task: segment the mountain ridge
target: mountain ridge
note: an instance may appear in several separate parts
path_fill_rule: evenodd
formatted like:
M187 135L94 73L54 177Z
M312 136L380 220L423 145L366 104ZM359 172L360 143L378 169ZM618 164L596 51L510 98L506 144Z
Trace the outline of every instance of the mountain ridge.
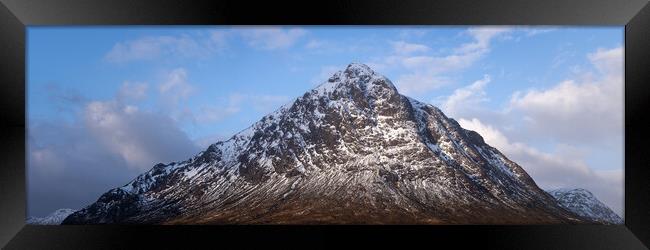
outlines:
M50 214L44 217L28 217L26 221L27 224L36 225L57 225L61 224L61 222L71 214L77 211L77 210L66 208L61 208L63 209L58 209Z
M562 207L595 223L610 224L624 224L624 220L617 214L599 200L588 190L581 188L562 188L558 189L551 189L546 191L550 194L557 200Z
M560 206L551 195L540 189L522 168L485 142L478 133L463 128L437 108L400 94L390 80L362 64L352 62L345 70L337 72L325 82L224 141L217 142L188 160L156 165L124 186L113 189L102 195L96 202L66 218L63 224L130 223L161 224L480 224L516 224L583 223L584 218Z

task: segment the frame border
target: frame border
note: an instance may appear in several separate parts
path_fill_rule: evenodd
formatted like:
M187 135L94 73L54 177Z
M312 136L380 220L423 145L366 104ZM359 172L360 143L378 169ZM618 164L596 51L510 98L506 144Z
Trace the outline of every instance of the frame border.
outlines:
M650 243L650 172L644 163L650 161L650 147L645 144L650 137L650 130L646 129L650 123L646 110L650 105L650 87L646 86L650 76L650 5L647 0L609 0L539 1L535 0L479 1L464 0L452 1L343 0L314 2L240 1L197 1L190 3L180 0L152 1L92 1L0 0L0 57L3 62L0 67L0 81L4 86L0 92L0 145L4 162L0 168L0 244L9 249L77 249L151 247L156 245L166 248L202 244L219 245L232 242L286 244L297 240L316 242L321 246L342 240L381 246L393 245L444 244L505 249L548 249L552 248L589 249L647 249ZM144 226L133 225L41 226L25 225L26 192L25 179L25 138L26 134L25 99L25 49L26 27L40 25L193 25L340 25L344 24L373 25L625 25L625 226L580 225L526 226L219 226Z

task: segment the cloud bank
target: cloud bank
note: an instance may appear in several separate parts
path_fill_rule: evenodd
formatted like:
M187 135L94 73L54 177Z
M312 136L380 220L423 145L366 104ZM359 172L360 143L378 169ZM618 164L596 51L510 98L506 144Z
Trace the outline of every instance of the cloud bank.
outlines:
M488 110L483 104L488 100L484 90L490 81L489 75L469 85L458 89L443 100L442 109L451 116L457 118L462 127L476 131L483 136L487 143L497 148L524 168L541 188L578 187L587 188L616 212L623 216L623 163L622 158L623 136L623 49L620 47L611 49L601 49L586 55L594 70L580 73L546 89L533 89L515 92L504 110ZM608 168L616 170L596 169L587 162L588 156L603 152L613 155L621 160ZM552 143L545 150L537 149L546 142Z
M140 109L135 103L146 98L149 90L147 82L128 82L123 83L112 99L100 101L81 97L52 99L75 117L69 122L30 119L28 127L28 181L29 203L28 214L42 216L62 207L78 209L92 202L104 192L119 185L125 184L137 175L149 169L155 164L187 159L201 150L195 142L191 140L174 119L163 113ZM53 96L61 96L57 87L49 88Z

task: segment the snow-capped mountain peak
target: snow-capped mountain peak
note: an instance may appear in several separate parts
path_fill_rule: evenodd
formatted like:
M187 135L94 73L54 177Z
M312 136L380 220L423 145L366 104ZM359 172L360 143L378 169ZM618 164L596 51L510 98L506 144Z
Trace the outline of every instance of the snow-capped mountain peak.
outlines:
M435 107L401 95L390 80L362 64L352 63L320 85L226 140L217 142L187 161L156 165L125 186L108 191L94 203L68 217L63 223L164 223L168 224L245 223L384 223L473 224L492 223L503 224L579 222L579 217L559 206L551 196L539 188L522 168L485 142L478 133L466 130Z
M28 217L26 222L28 223L26 224L39 225L58 225L68 216L78 210L64 208L63 209L59 209L50 214L45 217Z
M615 224L623 224L624 220L599 200L588 190L581 188L561 188L559 189L554 189L546 191L550 194L559 202L561 206L596 223Z
M371 69L367 65L359 63L352 63L347 66L345 70L336 72L326 81L311 91L311 94L317 97L320 96L329 95L336 91L339 94L363 94L364 97L374 99L385 98L398 93L397 90L391 81L383 76L378 74Z

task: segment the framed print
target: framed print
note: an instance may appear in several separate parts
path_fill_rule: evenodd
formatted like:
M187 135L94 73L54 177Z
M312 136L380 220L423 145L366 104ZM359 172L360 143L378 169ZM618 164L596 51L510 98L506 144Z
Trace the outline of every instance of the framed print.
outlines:
M512 1L508 3L359 1L309 3L181 2L88 2L2 1L2 79L3 148L5 165L2 169L2 243L6 249L189 247L253 244L315 244L333 246L345 243L406 247L437 242L448 246L506 249L646 249L649 242L646 128L647 70L650 9L645 1L556 2Z

